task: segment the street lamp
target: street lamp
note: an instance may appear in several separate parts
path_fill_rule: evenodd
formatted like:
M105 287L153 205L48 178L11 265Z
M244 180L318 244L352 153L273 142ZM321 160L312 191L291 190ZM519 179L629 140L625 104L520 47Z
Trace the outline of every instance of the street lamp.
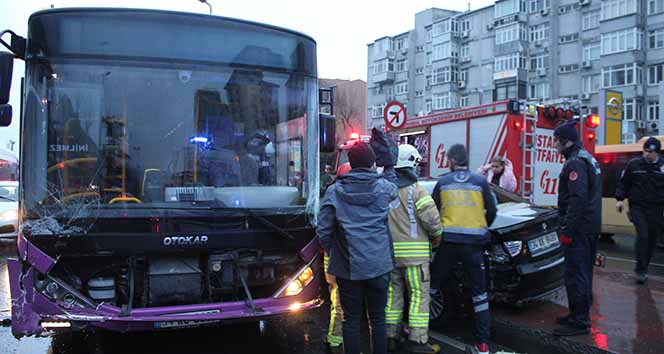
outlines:
M206 1L208 0L198 0L202 3L206 3L204 4L208 5L209 9L209 14L212 15L212 6Z

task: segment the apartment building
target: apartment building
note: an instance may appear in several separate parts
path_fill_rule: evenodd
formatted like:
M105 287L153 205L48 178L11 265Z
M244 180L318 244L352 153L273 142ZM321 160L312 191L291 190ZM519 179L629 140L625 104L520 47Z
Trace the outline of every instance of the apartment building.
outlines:
M461 12L432 8L415 14L415 28L408 32L378 39L368 45L367 110L367 126L383 127L382 110L388 101L397 100L406 105L409 116L420 115L511 98L523 99L535 103L558 103L578 107L583 113L597 112L600 101L600 91L604 89L622 92L624 118L622 138L624 142L632 142L645 135L658 133L660 119L659 82L664 80L664 0L499 0L494 5L471 11Z

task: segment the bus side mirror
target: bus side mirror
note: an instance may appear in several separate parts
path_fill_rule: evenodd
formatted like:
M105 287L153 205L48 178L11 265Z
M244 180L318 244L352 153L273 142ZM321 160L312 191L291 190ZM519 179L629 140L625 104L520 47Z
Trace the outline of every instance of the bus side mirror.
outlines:
M4 105L9 102L9 96L12 78L14 57L11 53L5 52L0 52L0 104Z
M319 132L320 152L327 153L331 153L335 151L336 146L336 121L335 116L321 113L319 116Z
M12 106L8 104L1 104L0 107L0 127L6 127L10 125L12 120Z

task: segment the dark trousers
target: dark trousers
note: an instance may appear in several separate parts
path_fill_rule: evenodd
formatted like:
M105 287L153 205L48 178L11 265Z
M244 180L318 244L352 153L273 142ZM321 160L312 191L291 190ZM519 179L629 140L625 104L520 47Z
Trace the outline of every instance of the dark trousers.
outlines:
M635 271L638 275L647 273L649 264L654 253L655 247L662 232L662 221L664 208L660 207L646 208L638 206L630 206L629 218L634 225L637 233L635 244L636 266Z
M597 250L597 235L580 234L573 236L573 243L565 248L565 284L568 300L568 305L571 317L574 321L576 326L586 328L590 326L590 310L593 301L592 288L594 264Z
M442 243L438 249L431 270L432 277L431 288L433 289L442 290L443 285L448 281L454 267L459 262L463 263L463 268L469 272L471 282L470 286L475 315L476 316L475 325L479 343L489 343L490 331L489 301L486 286L487 279L484 258L484 246L478 245L473 245L449 243Z
M361 332L360 330L361 318L368 312L372 340L373 354L387 354L387 331L385 319L385 311L387 303L387 297L389 281L389 272L385 274L375 278L364 280L350 280L337 277L339 289L340 302L343 310L343 324L342 328L344 349L346 354L359 354L361 350L360 343ZM367 307L365 312L364 305L365 301Z

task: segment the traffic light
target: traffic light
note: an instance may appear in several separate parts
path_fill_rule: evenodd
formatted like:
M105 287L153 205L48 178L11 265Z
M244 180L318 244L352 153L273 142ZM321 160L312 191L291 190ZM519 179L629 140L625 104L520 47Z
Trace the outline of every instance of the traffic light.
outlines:
M599 115L595 114L591 114L587 116L586 117L585 123L588 128L597 128L600 124L600 119Z

